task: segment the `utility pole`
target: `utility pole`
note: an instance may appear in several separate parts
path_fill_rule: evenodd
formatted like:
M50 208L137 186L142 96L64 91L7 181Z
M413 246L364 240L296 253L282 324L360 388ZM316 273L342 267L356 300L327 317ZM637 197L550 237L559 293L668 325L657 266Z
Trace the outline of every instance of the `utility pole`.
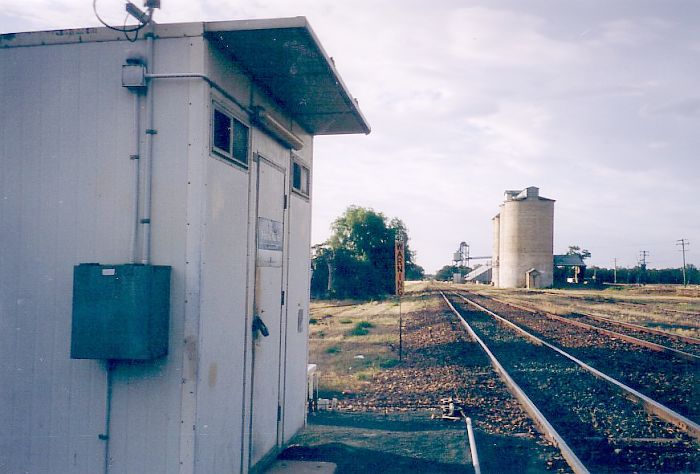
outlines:
M684 286L687 286L686 265L686 257L685 259L686 248L690 243L687 239L683 238L676 241L676 246L681 246L683 258L683 268L682 266L683 282Z
M617 284L617 258L614 258L614 283Z
M643 277L646 271L647 263L647 258L649 255L649 251L645 250L641 250L643 251L640 251L639 263L640 269L640 273L638 277L638 284L642 284L644 280L644 278Z

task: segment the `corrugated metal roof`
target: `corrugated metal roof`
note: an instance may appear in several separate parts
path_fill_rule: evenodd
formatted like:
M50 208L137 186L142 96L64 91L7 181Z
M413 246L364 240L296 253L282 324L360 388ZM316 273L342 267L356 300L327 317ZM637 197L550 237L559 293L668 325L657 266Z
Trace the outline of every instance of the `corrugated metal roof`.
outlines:
M228 54L238 63L262 86L307 130L315 135L359 133L370 133L370 128L356 101L350 94L337 71L331 58L327 55L305 17L292 18L268 20L253 20L204 23L205 35L210 41Z
M370 127L359 107L340 77L331 58L327 55L305 17L260 20L245 20L199 23L156 24L156 34L158 38L197 36L203 35L233 59L310 133L316 135L370 133ZM121 33L104 28L87 28L82 29L0 34L0 48L36 46L40 45L112 41L124 41Z
M582 258L578 255L554 255L554 266L584 266L586 265Z
M486 279L490 280L492 275L488 272L492 271L492 265L483 265L483 266L476 268L466 275L466 281L472 281L478 279L486 274L488 274Z

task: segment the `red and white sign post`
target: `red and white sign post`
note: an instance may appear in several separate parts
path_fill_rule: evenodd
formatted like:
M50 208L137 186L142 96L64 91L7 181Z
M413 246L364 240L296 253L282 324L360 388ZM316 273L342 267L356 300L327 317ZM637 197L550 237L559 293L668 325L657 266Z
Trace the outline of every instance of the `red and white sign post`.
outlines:
M402 331L403 333L401 299L401 298L404 293L405 267L405 246L402 235L397 235L395 242L395 293L399 299L399 360L402 361Z

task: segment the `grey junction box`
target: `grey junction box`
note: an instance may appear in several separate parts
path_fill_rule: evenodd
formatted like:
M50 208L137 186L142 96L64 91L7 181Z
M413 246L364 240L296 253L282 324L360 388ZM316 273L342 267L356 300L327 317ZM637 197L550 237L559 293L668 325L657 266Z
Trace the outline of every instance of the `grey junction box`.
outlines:
M71 359L149 360L166 355L168 350L170 283L171 267L133 264L111 265L81 264L74 267L73 303L71 345Z

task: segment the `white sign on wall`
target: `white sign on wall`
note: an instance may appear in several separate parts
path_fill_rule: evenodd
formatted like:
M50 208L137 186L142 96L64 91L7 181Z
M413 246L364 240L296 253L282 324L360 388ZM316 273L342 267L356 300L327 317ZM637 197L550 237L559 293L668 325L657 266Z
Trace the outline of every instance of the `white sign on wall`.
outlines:
M282 258L284 235L282 222L262 217L258 217L257 234L257 262L258 266L267 267L282 267Z

